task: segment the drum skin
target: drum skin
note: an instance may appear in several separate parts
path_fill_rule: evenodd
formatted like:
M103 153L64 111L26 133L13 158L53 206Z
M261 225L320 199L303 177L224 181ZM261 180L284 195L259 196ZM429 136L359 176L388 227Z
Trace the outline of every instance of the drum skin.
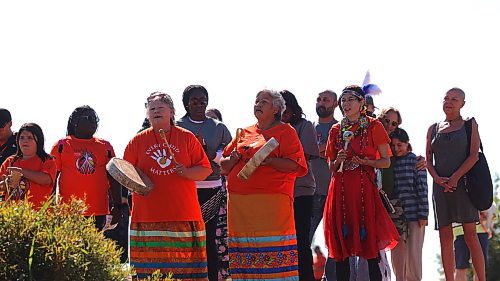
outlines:
M279 144L277 140L273 137L267 141L255 154L245 165L242 169L238 174L237 177L243 180L247 180L248 178L255 170L265 159L275 148L279 146Z
M125 160L115 157L110 160L106 166L106 168L110 175L119 183L131 191L139 194L144 196L149 194L149 193L153 188L154 186L151 180L140 170L134 167L132 164Z

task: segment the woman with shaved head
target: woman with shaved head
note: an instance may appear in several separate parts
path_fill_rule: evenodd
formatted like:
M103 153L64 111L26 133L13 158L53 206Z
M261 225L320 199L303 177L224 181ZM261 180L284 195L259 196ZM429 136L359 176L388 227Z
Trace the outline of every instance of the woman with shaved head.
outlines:
M479 220L479 212L472 204L467 194L465 185L464 176L474 165L478 159L478 153L480 145L480 139L476 120L464 121L461 115L461 110L465 104L465 92L458 88L451 88L445 95L443 102L443 110L445 114L445 119L430 126L427 136L427 148L428 170L434 181L433 188L433 196L435 219L436 223L435 228L439 231L441 246L441 253L446 280L454 280L454 270L455 262L453 250L453 233L452 226L462 226L464 231L464 237L471 254L473 264L480 281L485 281L485 260L476 231L476 224ZM471 122L470 144L466 130L467 122ZM470 151L467 150L470 145Z

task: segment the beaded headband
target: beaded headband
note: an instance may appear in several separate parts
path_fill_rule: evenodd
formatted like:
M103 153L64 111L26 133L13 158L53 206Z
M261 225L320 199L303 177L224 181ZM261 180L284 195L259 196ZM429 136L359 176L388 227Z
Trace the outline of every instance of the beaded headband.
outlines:
M340 97L341 97L345 94L351 94L360 99L364 99L364 96L357 92L353 90L345 90L341 93Z

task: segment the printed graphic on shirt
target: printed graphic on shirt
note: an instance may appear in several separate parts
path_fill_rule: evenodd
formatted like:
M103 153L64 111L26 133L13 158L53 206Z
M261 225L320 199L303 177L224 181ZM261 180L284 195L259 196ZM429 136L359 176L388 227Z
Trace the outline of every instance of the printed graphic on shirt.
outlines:
M146 154L154 160L155 160L158 166L151 167L150 170L153 173L157 175L167 175L171 174L176 171L175 164L173 160L173 156L170 153L166 144L162 143L163 144L155 144L151 146L146 150ZM173 153L179 153L179 148L172 144L170 144L170 148Z
M167 154L166 150L164 147L162 150L158 149L157 150L152 152L151 158L152 158L157 161L158 165L162 168L166 168L167 167L171 164L172 160L172 156Z
M97 158L89 151L85 150L83 150L80 152L74 154L77 156L76 165L77 170L82 174L92 174L95 172L95 168L97 164L96 161Z
M13 200L17 200L24 199L27 192L28 192L30 185L29 180L28 180L23 177L22 177L20 181L18 186L12 190L10 194L11 194Z

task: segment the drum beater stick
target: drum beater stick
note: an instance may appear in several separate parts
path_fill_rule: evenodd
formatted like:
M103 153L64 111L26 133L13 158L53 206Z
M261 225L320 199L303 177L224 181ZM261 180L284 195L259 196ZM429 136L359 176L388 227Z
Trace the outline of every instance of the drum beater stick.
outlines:
M164 142L166 143L169 153L173 160L176 165L180 165L179 164L176 159L170 147L170 145L166 138L165 133L163 129L159 129L159 133Z

